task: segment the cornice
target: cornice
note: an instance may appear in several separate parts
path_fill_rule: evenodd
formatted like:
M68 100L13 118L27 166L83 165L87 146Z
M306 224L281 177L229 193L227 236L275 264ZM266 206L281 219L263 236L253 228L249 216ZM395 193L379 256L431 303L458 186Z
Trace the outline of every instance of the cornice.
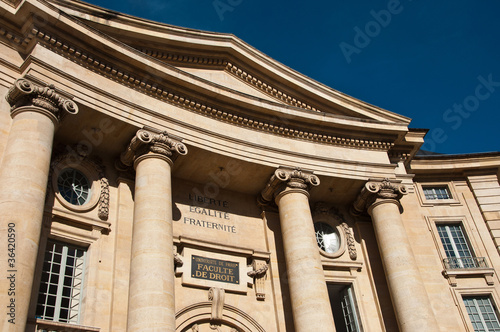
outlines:
M23 1L21 0L0 0L3 2L9 5L14 8L15 8Z
M142 48L135 48L139 51L149 56L151 56L160 60L171 62L187 64L196 64L210 66L219 66L223 68L227 66L228 62L227 58L219 57L212 57L187 55L148 49Z
M231 34L206 31L175 26L125 14L73 0L48 0L61 10L93 27L110 35L130 46L137 45L159 45L154 47L165 52L165 47L171 47L168 51L180 53L179 49L185 49L188 55L209 53L230 56L230 62L234 64L241 62L255 65L273 77L271 81L275 79L287 81L286 86L293 85L299 90L310 92L309 102L314 103L320 99L329 105L333 100L339 107L353 111L363 116L381 121L392 121L408 125L411 119L375 106L335 90L300 73L273 59Z
M25 36L21 36L10 29L8 29L5 27L0 26L0 36L4 37L7 41L17 46L18 47L26 47L32 39L33 39L34 35L29 33Z
M251 129L296 139L311 141L322 144L336 145L353 148L387 151L394 146L393 142L356 138L351 138L339 135L330 135L320 131L304 130L298 126L279 124L243 114L238 114L234 111L220 108L195 99L191 96L171 90L165 86L154 81L149 76L149 80L144 79L136 73L123 69L96 56L90 52L85 51L69 42L53 34L34 26L21 37L17 34L0 27L0 36L4 36L17 46L25 48L35 40L39 42L46 47L63 56L106 77L140 91L153 97L211 118ZM227 62L226 68L235 68L230 70L242 77L249 77L250 81L264 89L271 90L280 97L280 92ZM281 97L298 105L297 100L281 92Z
M251 74L246 70L229 61L229 59L220 57L211 57L191 56L167 52L157 51L141 48L137 48L140 52L163 61L167 61L173 63L179 63L187 65L191 64L195 64L216 67L222 67L224 71L239 79L239 80L247 83L268 95L289 105L317 112L327 113L305 102L301 101L296 97L292 96L277 88L263 79Z
M248 83L265 93L290 105L317 112L324 112L306 103L301 101L294 97L289 95L284 92L277 89L271 85L254 76L233 64L229 62L224 70L229 73L243 81Z
M486 170L493 169L500 170L500 152L491 152L489 153L466 154L454 155L417 156L416 155L410 164L410 172L415 174L444 173L451 174L450 172L456 174L473 170Z

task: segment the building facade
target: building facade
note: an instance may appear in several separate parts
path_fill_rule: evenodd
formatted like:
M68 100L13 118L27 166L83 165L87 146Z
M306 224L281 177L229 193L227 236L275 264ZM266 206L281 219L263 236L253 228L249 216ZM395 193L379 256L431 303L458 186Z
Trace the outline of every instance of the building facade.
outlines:
M179 28L113 12L74 0L1 0L0 5L0 244L2 331L220 331L224 332L317 331L500 331L497 307L500 303L500 188L499 181L500 153L461 155L417 155L427 130L408 128L411 120L340 93L290 69L230 35Z

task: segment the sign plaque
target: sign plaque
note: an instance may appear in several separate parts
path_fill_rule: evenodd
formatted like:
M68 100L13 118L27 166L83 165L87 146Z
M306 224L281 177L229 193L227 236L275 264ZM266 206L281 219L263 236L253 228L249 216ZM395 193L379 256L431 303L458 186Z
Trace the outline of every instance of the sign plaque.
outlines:
M193 255L191 265L191 277L194 278L214 281L235 284L240 284L239 271L239 262L235 262L204 257Z
M182 284L186 286L202 287L208 289L212 287L222 288L228 291L243 293L247 293L249 284L253 284L253 278L248 276L248 272L254 269L252 266L248 266L247 261L247 257L240 255L228 254L197 249L195 248L183 247L182 254L185 263L181 267L177 267L176 273L182 275Z

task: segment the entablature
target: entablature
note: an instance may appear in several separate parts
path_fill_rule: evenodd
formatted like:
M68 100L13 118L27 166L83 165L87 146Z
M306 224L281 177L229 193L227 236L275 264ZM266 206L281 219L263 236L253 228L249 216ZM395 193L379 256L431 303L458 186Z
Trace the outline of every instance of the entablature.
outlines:
M411 162L409 172L416 174L416 176L430 178L445 174L447 178L454 177L462 177L462 178L471 173L482 174L495 174L500 175L500 152L490 152L486 153L463 154L457 155L440 155L416 156Z
M166 90L165 82L161 85L161 79L157 79L158 84L148 81L142 81L139 77L112 67L76 49L64 44L49 36L45 38L38 33L42 40L54 41L49 45L44 46L59 48L74 62L78 61L81 66L91 67L92 71L141 93L200 115L238 126L286 137L327 144L364 149L388 151L393 145L395 141L407 131L406 127L400 124L380 123L373 121L334 116L300 109L260 100L255 100L251 96L235 95L230 99L224 94L217 94L217 90L212 90L209 96L203 97L199 95L195 97L173 90Z
M259 98L230 89L187 73L163 62L154 59L76 21L60 12L57 18L48 14L44 15L44 22L30 14L36 8L29 8L33 5L29 1L19 7L24 19L29 18L18 31L0 31L3 36L32 57L36 45L40 45L100 75L140 92L198 114L241 127L245 127L277 135L324 144L332 144L360 149L389 150L408 130L404 121L392 122L369 119L359 113L357 117L329 114L304 103L284 93L241 70L231 63L226 63L227 71L235 74L254 82L266 91L275 94L280 100L275 102ZM359 109L354 98L349 97L348 104L350 109ZM59 36L61 29L66 31L64 38ZM47 24L52 20L57 20L55 24ZM99 54L95 54L95 49L100 49ZM83 39L83 35L92 37Z
M110 11L94 6L77 2L56 0L52 2L62 10L130 46L140 50L146 54L181 67L185 66L224 67L229 72L265 91L275 95L279 99L287 102L291 105L308 109L319 110L326 113L334 113L386 122L397 122L409 124L410 119L366 103L327 87L293 70L263 54L231 34L209 32L177 27L150 21ZM148 48L143 47L147 44Z

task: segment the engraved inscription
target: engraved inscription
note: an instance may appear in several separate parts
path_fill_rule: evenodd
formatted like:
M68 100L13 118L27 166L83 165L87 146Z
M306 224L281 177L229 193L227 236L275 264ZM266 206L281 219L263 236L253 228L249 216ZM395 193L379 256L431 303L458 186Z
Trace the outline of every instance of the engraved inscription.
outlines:
M194 278L223 282L235 284L239 284L239 262L234 262L208 258L193 255L192 258L191 272L191 276Z

